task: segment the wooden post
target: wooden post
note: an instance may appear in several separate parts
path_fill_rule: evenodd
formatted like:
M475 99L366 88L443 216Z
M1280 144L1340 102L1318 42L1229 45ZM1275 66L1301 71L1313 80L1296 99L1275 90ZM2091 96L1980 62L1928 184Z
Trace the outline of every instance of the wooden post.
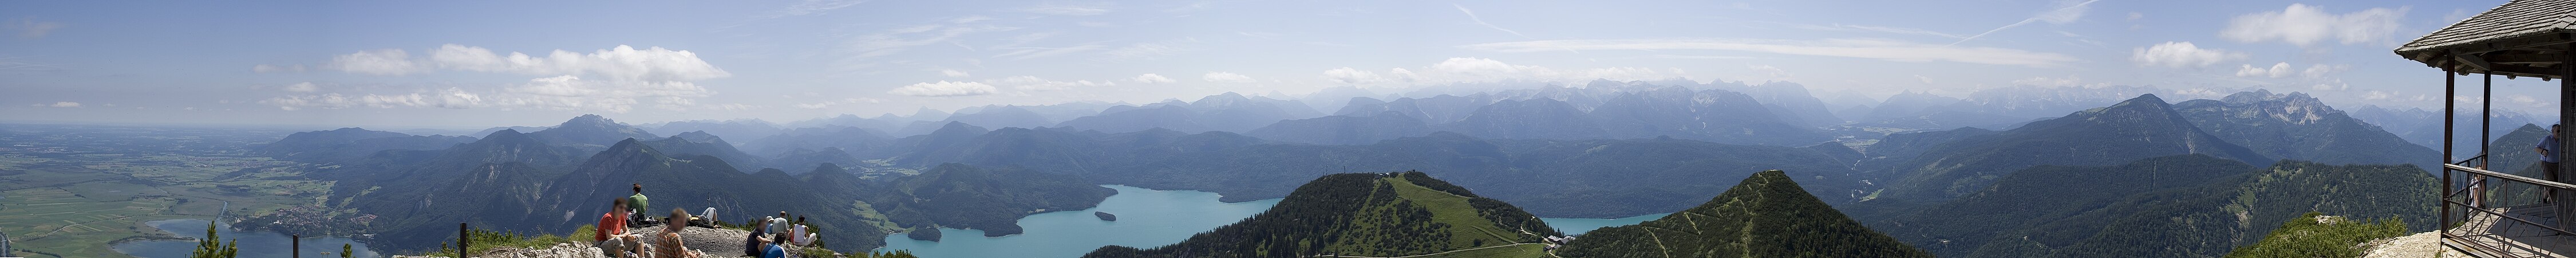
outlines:
M458 243L457 258L464 258L469 257L467 249L469 237L467 223L459 223L459 238Z
M300 258L301 249L300 248L300 234L291 235L290 257L296 258Z
M2563 125L2571 121L2576 121L2576 111L2576 102L2570 102L2576 99L2576 85L2576 41L2565 44L2570 51L2561 51L2562 61L2558 66L2562 70L2558 79L2561 83L2560 94L2560 108L2557 112L2560 119L2557 124ZM2557 210L2558 214L2576 214L2576 199L2570 199L2576 197L2576 191L2566 191L2562 190L2557 197L2559 205ZM2562 159L2557 165L2559 174L2565 174L2570 168L2576 168L2563 159L2567 158L2571 144L2568 139L2560 139L2557 143L2556 156ZM2562 229L2571 228L2576 228L2576 217L2561 216L2556 226ZM2561 177L2563 183L2564 175L2552 175Z
M2456 96L2455 89L2457 75L2448 69L2443 69L2442 74L2444 78L2445 98L2441 100L2444 104L2443 111L2443 136L2441 148L2441 161L2437 165L2451 163L2453 156L2453 143L2455 139L2453 117L2455 112L2452 98ZM2452 218L2451 203L2454 197L2450 192L2453 187L2453 170L2447 167L2443 167L2441 175L2442 182L2439 195L2443 203L2440 204L2441 226L2451 225Z

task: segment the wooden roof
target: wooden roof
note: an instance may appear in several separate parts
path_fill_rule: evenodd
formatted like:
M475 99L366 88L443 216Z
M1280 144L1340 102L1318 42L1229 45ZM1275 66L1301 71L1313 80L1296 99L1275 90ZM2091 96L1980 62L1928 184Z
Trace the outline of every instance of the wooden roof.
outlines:
M2561 78L2565 76L2562 66L2569 61L2564 52L2569 51L2567 43L2576 41L2576 0L2515 0L2429 34L2395 49L2397 55L2452 72L2552 78Z

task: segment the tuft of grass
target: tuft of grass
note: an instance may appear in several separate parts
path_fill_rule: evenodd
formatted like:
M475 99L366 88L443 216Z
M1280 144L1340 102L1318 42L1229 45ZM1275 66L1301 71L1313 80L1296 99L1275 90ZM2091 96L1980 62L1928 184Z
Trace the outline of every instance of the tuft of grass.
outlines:
M2401 217L2375 221L2352 221L2346 218L2336 217L2321 222L2319 218L2326 216L2313 211L2286 223L2255 244L2238 248L2224 256L2229 258L2246 257L2361 257L2368 247L2363 245L2375 240L2406 235L2407 229Z

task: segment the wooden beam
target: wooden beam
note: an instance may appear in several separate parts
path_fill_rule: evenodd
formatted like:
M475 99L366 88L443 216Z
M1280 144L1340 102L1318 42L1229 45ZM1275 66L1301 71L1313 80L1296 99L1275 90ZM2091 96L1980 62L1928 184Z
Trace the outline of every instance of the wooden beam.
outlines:
M2535 53L2517 54L2500 54L2493 53L2477 57L2489 62L2500 64L2526 64L2559 63L2565 62L2560 55L2552 54L2539 54Z
M2451 57L2456 60L2460 61L2462 64L2477 70L2492 70L2493 65L2484 59L2477 55L2452 54Z

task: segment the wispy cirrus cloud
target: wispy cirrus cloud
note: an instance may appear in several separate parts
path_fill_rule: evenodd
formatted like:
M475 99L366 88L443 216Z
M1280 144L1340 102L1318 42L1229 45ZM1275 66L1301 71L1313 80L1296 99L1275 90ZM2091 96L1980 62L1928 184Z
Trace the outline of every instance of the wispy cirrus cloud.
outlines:
M1462 5L1452 4L1456 9L1465 14L1476 24L1524 38L1532 38L1517 31L1500 27L1487 22L1481 19L1474 11L1467 8Z
M34 17L26 17L13 21L5 22L5 26L0 26L11 30L15 30L19 32L19 37L28 39L41 38L58 29L65 27L66 25L60 22L44 21L36 21Z
M865 0L806 0L777 11L767 14L761 16L761 18L774 18L809 15L821 13L857 5L866 2Z
M2041 67L2055 67L2082 60L2061 54L2014 49L1985 47L1957 47L1878 39L1782 40L1754 39L1694 38L1690 39L1619 39L1547 40L1474 44L1457 46L1464 49L1501 52L1527 52L1573 50L1636 50L1653 51L1686 50L1739 51L1797 55L1863 58L1905 62L1950 62Z
M2060 2L2058 7L2036 14L2029 18L1984 32L1966 37L1948 45L1955 45L1980 38L1994 33L2021 26L2034 22L2046 22L2054 24L2062 24L2074 22L2081 18L2089 9L2088 5L2101 0L2086 0L2082 2Z
M1114 11L1105 6L1099 5L1075 5L1047 4L1015 10L1021 12L1054 15L1079 16L1097 15L1104 14Z

